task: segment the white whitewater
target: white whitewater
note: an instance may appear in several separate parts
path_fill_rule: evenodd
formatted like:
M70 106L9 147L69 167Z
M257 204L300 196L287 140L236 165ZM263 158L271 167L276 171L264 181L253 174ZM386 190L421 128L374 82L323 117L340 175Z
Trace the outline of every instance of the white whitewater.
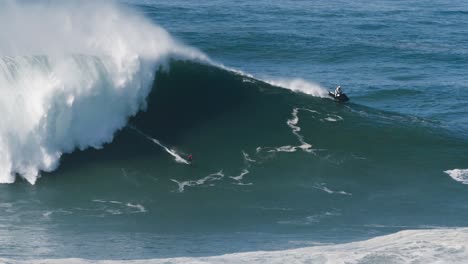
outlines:
M313 149L311 144L304 141L304 136L300 134L301 128L298 124L299 122L299 111L314 111L309 109L299 108L294 108L291 114L291 119L288 119L286 123L291 129L291 131L302 145L297 146L293 146L289 145L277 147L259 147L256 149L257 153L264 150L271 153L278 152L282 152L291 153L295 152L299 150L310 153L314 153L314 149Z
M468 184L468 169L451 169L453 170L449 170L443 171L447 174L453 179L463 184Z
M165 66L169 57L187 58L208 61L203 54L174 40L165 30L132 11L106 1L44 1L39 4L30 2L1 1L0 8L0 112L2 119L0 126L0 183L13 183L18 174L34 185L41 171L52 171L57 167L62 154L72 152L76 149L99 148L105 143L111 142L115 132L124 127L129 118L146 107L146 98L150 91L156 70Z
M436 263L465 263L468 258L468 248L466 244L468 240L468 229L464 228L448 229L412 230L398 232L390 235L378 237L363 241L342 244L318 246L296 249L276 251L263 251L228 254L220 256L192 258L186 257L167 259L127 260L104 260L100 261L80 259L61 259L20 261L8 259L0 259L0 262L15 264L33 263L31 264L47 263L56 264L60 263L75 264L86 264L90 263L107 264L128 263L132 264L163 263L167 264L174 263L194 264L223 263L250 263L281 264L286 263L345 264L403 263L423 263L427 264Z
M185 187L191 187L196 186L203 185L206 183L210 183L211 185L213 181L218 181L224 178L224 174L222 170L204 177L196 180L180 181L173 179L169 179L174 182L178 185L178 192L182 193L185 189Z

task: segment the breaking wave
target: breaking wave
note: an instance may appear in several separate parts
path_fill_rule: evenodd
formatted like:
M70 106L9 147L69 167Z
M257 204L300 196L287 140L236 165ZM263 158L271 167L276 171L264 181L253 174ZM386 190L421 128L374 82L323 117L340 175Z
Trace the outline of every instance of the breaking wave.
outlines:
M0 33L0 111L2 115L2 124L0 128L0 183L13 183L17 174L34 184L41 171L52 171L57 167L61 154L72 152L76 149L99 148L113 139L114 133L126 125L127 119L146 107L146 98L151 90L156 70L166 67L168 58L183 58L208 61L203 54L174 40L165 30L132 11L108 2L68 2L54 1L38 4L28 4L9 1L0 3L0 23L10 27L4 27Z
M365 108L345 106L332 110L328 100L322 100L328 93L322 86L300 79L258 80L249 75L212 62L206 55L175 40L169 33L133 10L108 2L65 2L53 1L37 4L8 1L0 5L0 23L15 25L0 33L0 110L3 119L0 128L0 183L12 183L18 175L34 185L41 172L49 172L56 169L63 154L90 148L102 148L104 144L112 142L116 133L129 123L134 132L165 150L176 162L188 164L185 154L165 145L171 138L222 113L234 110L245 117L251 114L238 111L248 105L264 105L272 122L282 122L294 141L286 141L279 138L249 146L250 151L244 151L245 165L239 172L226 174L226 179L231 179L240 185L251 185L252 166L255 159L300 151L317 156L317 150L327 156L326 144L330 148L340 147L340 151L354 153L355 135L378 136L373 144L380 144L379 138L397 139L411 131L408 142L421 141L436 142L435 147L444 147L445 143L427 132L427 122ZM318 121L305 138L300 118ZM197 186L199 182L176 180L181 192L188 186ZM223 168L214 168L208 173L213 173L206 182L218 181L221 173L214 173ZM327 160L339 164L344 160L339 154L328 154ZM357 131L336 138L332 135L338 130ZM386 124L392 126L392 132L380 131L379 127ZM415 125L408 130L404 128L409 122ZM273 89L279 86L288 90ZM368 128L359 125L364 122ZM316 134L313 142L310 136ZM246 176L250 180L243 183ZM283 116L286 110L289 116ZM292 94L294 99L288 100Z

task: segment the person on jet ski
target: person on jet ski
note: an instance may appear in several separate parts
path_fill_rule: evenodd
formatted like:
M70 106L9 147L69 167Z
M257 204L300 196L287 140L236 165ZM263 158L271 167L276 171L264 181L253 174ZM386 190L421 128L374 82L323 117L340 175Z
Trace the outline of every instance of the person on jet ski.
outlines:
M343 92L342 91L341 86L337 86L334 93L335 95L335 97L339 97Z

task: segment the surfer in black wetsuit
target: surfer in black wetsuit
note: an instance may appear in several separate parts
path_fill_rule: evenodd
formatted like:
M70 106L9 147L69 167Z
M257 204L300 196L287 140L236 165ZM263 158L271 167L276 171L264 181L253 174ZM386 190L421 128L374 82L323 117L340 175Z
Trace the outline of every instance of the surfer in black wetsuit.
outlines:
M337 86L337 88L335 90L335 97L339 97L342 93L342 91L341 86Z
M193 158L192 154L189 154L187 158L187 159L189 163L192 163L193 159Z

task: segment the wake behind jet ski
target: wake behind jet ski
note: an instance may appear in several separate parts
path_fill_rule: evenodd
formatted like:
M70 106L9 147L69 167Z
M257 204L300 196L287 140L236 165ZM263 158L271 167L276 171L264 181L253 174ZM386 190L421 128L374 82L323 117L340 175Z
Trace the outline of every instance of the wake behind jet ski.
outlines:
M335 90L334 92L329 91L329 95L337 101L344 102L349 101L349 99L346 94L343 93L341 86L338 86Z

